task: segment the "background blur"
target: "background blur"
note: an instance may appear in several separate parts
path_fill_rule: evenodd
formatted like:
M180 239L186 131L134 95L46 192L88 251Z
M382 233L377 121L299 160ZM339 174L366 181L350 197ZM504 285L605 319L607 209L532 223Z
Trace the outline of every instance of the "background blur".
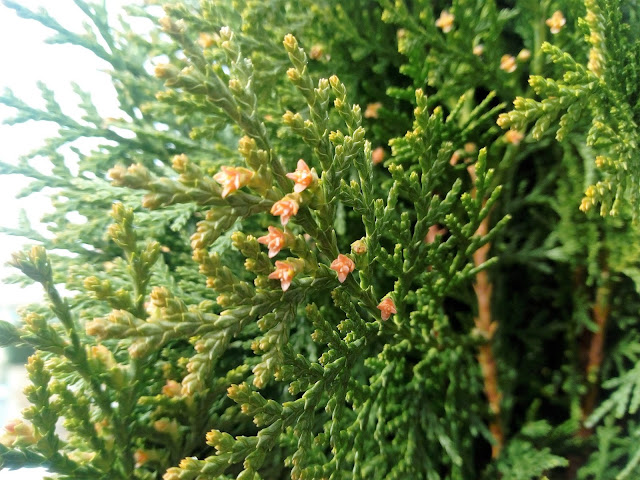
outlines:
M13 11L0 3L0 89L10 88L21 98L34 105L42 105L36 82L40 79L56 92L56 98L69 114L79 116L76 106L77 99L69 84L73 80L83 88L91 92L98 111L104 116L118 117L118 111L115 92L106 73L107 64L78 46L45 44L45 40L51 33L37 22L19 18ZM28 351L0 349L0 429L11 419L20 416L20 410L26 406L22 391L27 382L23 365ZM26 288L5 283L6 276L14 273L13 269L5 265L12 253L23 248L27 240L0 233L0 319L17 322L19 317L16 312L19 306L42 300L42 291L37 285ZM36 224L50 205L46 197L15 198L28 182L23 176L0 176L0 227L16 227L20 211L24 210L31 221ZM21 154L25 154L43 143L44 139L56 135L56 126L50 123L30 121L16 126L0 125L0 160L14 164ZM63 25L77 31L82 31L83 14L71 0L18 0L20 4L31 9L43 8ZM37 480L43 477L43 469L27 470L17 471L0 471L0 480ZM134 3L134 0L105 0L112 22L117 22L123 5ZM0 105L0 122L12 115L12 109ZM70 150L66 152L69 163L74 163L74 155ZM82 149L91 149L91 143L75 144ZM49 169L48 163L44 158L38 168ZM46 235L46 225L41 225L39 230Z

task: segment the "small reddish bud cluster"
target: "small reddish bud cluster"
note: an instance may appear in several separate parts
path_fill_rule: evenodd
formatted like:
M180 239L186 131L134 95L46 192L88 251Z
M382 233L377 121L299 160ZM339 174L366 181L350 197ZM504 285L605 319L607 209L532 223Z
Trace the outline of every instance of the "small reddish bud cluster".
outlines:
M222 166L221 171L214 175L213 179L224 187L221 196L224 198L242 187L247 185L255 173L243 167L230 167Z
M559 33L566 23L566 20L561 11L557 9L552 15L549 19L547 19L545 23L549 27L552 34L556 34Z

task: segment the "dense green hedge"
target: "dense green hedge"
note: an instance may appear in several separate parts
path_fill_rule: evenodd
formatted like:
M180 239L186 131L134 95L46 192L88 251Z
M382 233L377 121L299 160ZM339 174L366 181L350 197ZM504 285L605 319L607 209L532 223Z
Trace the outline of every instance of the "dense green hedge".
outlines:
M452 2L417 0L209 0L131 5L122 23L110 26L104 5L74 0L87 17L86 32L70 32L48 14L6 0L5 5L53 30L50 42L80 45L108 63L121 110L120 118L100 118L88 93L76 86L82 118L69 117L44 83L40 86L46 106L42 109L6 90L0 102L15 109L14 124L34 119L59 124L59 134L15 164L0 164L0 172L32 178L25 195L51 188L55 212L46 215L50 238L39 235L26 221L7 232L32 238L34 247L13 257L20 281L41 283L47 303L26 308L20 328L0 321L1 345L30 345L28 398L33 405L7 427L0 441L0 466L44 465L62 479L460 479L634 479L640 474L638 436L640 325L639 136L639 6L622 0L459 0ZM128 27L131 18L144 18L158 26L143 34ZM87 136L98 140L94 151L84 154L73 143ZM78 171L70 167L67 145L77 157Z

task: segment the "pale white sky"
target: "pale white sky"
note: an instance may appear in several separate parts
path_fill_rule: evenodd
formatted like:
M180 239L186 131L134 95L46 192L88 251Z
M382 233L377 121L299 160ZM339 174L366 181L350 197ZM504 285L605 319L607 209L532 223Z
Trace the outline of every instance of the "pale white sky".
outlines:
M80 47L65 45L49 45L44 43L50 31L34 21L21 19L11 10L0 4L0 63L3 67L0 77L0 88L9 87L21 98L35 105L43 105L35 82L42 80L55 91L57 100L69 114L77 114L77 98L69 85L72 80L91 92L99 111L106 116L118 116L115 93L108 77L102 70L108 65ZM0 125L0 160L11 163L16 162L19 155L27 153L42 143L45 138L55 135L57 127L49 123L32 121L16 126ZM16 226L19 212L22 207L26 210L30 219L37 221L47 207L46 198L36 198L16 200L16 195L28 181L18 176L7 176L0 179L0 226ZM44 8L66 27L82 32L83 13L74 5L73 0L21 0L21 4L29 8ZM40 297L39 289L25 289L3 284L0 288L0 315L2 315L2 303L19 304ZM4 266L11 253L20 249L22 243L20 239L0 234L0 278L13 271ZM117 12L121 5L130 4L133 0L107 0L110 11ZM0 120L10 116L12 109L0 106ZM46 167L46 160L41 164Z
M102 71L108 65L83 48L64 45L48 45L44 43L49 31L34 21L21 19L11 10L0 3L0 90L9 87L21 98L35 105L42 105L36 83L40 79L56 92L57 101L71 114L77 113L75 106L78 101L69 84L72 80L92 93L99 112L105 116L118 117L118 112L115 94L107 74ZM42 143L45 138L55 135L56 129L54 125L31 121L18 126L0 125L0 161L15 163L19 155L27 153ZM14 285L3 284L1 278L14 270L4 266L13 251L20 250L23 243L22 239L0 234L0 319L10 319L16 306L43 298L40 287L24 289ZM15 176L0 176L0 226L16 226L20 209L24 208L32 220L37 221L48 206L45 197L16 200L16 195L28 180ZM18 0L21 5L33 9L43 7L64 26L82 32L83 13L74 4L72 0ZM9 411L7 399L16 394L3 388L3 376L7 371L2 362L2 352L0 352L0 429L8 418L18 416L19 412ZM0 476L1 480L35 480L43 477L40 471L1 471ZM106 0L107 5L114 18L122 5L134 3L134 0ZM0 122L12 114L11 109L0 106Z

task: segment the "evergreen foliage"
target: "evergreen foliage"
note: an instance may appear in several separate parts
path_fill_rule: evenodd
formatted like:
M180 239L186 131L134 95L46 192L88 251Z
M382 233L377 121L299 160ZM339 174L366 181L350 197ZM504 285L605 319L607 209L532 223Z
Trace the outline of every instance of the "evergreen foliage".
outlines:
M497 1L312 0L148 2L127 7L128 16L155 26L141 34L125 22L109 25L104 5L74 0L87 18L85 33L70 32L45 11L31 11L15 1L3 4L53 30L50 42L80 45L108 63L122 118L101 119L89 94L76 85L82 119L68 117L50 89L40 84L45 107L40 110L7 90L0 101L16 110L10 125L33 120L56 122L59 134L15 163L0 163L0 172L32 178L23 196L52 188L55 210L45 218L50 236L39 235L26 220L7 232L34 240L32 249L14 255L12 264L24 274L14 281L41 283L46 303L24 308L21 326L0 321L0 346L29 345L35 352L28 361L30 407L0 436L0 468L43 465L59 479L443 479L632 479L640 473L637 437L640 281L638 209L638 5L617 0ZM85 153L75 143L88 136L98 146ZM71 166L68 151L77 155L77 169Z

